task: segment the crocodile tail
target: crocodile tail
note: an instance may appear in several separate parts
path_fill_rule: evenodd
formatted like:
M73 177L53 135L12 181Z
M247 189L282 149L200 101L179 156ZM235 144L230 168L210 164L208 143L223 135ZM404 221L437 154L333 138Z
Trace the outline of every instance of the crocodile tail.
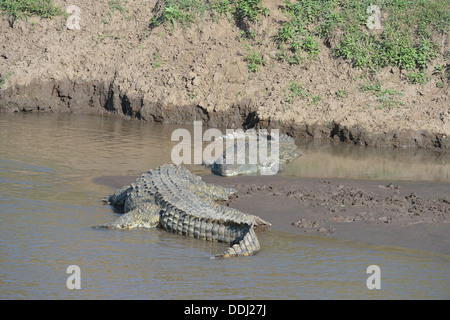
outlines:
M241 240L238 241L224 252L213 257L210 259L225 258L240 256L247 256L255 254L260 249L260 245L255 233L253 227L250 227L248 232L244 234Z

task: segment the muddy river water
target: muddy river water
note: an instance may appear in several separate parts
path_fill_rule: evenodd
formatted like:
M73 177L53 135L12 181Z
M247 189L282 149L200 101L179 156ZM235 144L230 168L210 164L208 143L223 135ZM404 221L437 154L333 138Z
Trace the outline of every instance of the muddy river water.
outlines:
M101 199L112 192L114 188L95 182L102 176L133 176L171 161L171 151L176 142L170 141L172 131L180 126L145 123L93 116L58 114L0 114L0 299L372 299L450 299L450 256L407 250L365 245L358 243L271 230L258 234L263 250L253 257L210 261L209 256L224 249L224 245L190 239L158 229L122 231L95 229L91 227L114 220L117 215L110 207L102 204ZM281 175L326 178L326 177L436 181L450 181L450 163L448 157L424 150L383 150L320 142L298 142L303 156L290 165ZM381 270L381 289L369 290L365 282L369 276L365 271L369 265L378 265ZM81 290L69 290L66 284L69 275L66 271L69 265L78 265L80 272ZM202 175L210 172L199 165L188 166L194 173Z

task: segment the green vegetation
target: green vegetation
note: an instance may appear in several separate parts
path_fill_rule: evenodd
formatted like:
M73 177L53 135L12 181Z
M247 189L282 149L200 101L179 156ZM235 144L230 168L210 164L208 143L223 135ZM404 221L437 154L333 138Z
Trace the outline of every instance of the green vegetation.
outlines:
M360 92L369 92L376 96L377 100L380 104L377 108L381 109L384 108L390 108L402 106L403 102L394 99L395 96L399 95L403 95L405 93L390 89L383 89L380 81L374 83L368 83L360 87Z
M0 76L0 88L1 90L4 84L5 84L7 79L14 74L12 73L14 72L9 71L8 73L7 71L7 74L3 76Z
M407 80L409 83L414 84L423 84L429 81L431 77L427 77L425 73L423 72L410 72L406 74Z
M237 21L247 19L252 22L255 22L259 20L261 16L266 16L270 13L268 9L262 5L262 0L236 0L234 7L231 7L231 10Z
M354 67L373 74L387 66L392 66L407 70L407 81L414 84L423 84L431 78L425 73L432 60L440 57L440 42L442 35L449 33L450 21L450 0L395 0L391 1L375 0L352 1L348 0L284 0L282 8L288 19L280 28L275 38L280 50L277 55L278 59L293 64L300 64L308 60L317 59L323 45L329 47L334 57L348 60ZM240 28L243 28L242 36L250 40L255 39L254 33L249 28L248 22L255 23L269 14L269 10L263 6L262 0L166 0L158 2L155 11L159 13L152 19L151 28L167 22L173 26L190 26L197 18L208 16L212 17L225 16L233 19ZM366 26L370 15L366 9L371 5L377 5L381 12L381 30L371 30ZM245 58L249 63L249 68L254 72L258 71L262 63L261 57L254 52ZM448 77L439 76L438 83L448 81ZM109 3L121 3L117 0Z
M165 3L165 7L163 10L162 16L159 18L163 21L168 21L172 22L173 26L176 27L176 22L180 22L181 24L185 24L193 22L196 13L200 14L201 13L203 14L206 8L204 4L194 0L166 0Z
M4 12L6 15L14 20L23 18L26 19L31 16L38 16L42 18L52 18L60 15L64 15L64 13L59 6L55 6L51 0L0 0L0 10Z
M324 9L328 3L328 1L298 1L294 3L290 3L290 1L285 0L284 3L285 4L284 11L290 17L289 21L285 22L279 31L276 39L282 50L282 54L278 56L283 60L287 60L292 64L298 64L304 61L304 58L301 52L307 52L309 59L316 57L320 51L320 47L316 35L312 26L316 21L320 21ZM285 50L287 46L288 51Z
M308 60L318 59L322 46L328 46L334 57L346 59L356 68L372 74L387 66L397 67L408 71L407 79L409 83L419 84L426 83L430 78L426 71L431 62L437 58L443 58L440 53L440 45L443 35L448 34L450 27L450 0L363 0L359 1L345 0L284 0L281 8L288 19L280 28L275 36L275 40L279 47L278 59L293 64L301 64ZM256 23L269 14L269 10L263 5L262 0L166 0L158 2L154 10L157 14L152 18L151 29L167 22L173 26L189 26L198 18L207 16L215 18L222 16L231 17L242 30L242 36L250 40L255 40L254 32L250 30L249 23ZM366 25L371 14L366 11L370 5L379 6L381 14L381 29L370 29ZM261 57L255 54L246 57L252 72L258 71L261 64ZM448 77L439 76L438 82L448 81ZM109 3L121 2L117 0Z
M195 99L195 98L198 94L195 92L189 92L188 95L191 99Z
M354 67L373 72L387 66L394 66L411 71L410 81L414 83L422 83L421 71L426 69L431 61L439 56L439 48L436 34L448 33L450 17L450 0L405 0L385 1L311 0L300 0L293 2L284 0L284 9L290 20L284 23L277 36L277 40L283 53L282 57L292 63L302 60L294 57L298 56L301 51L307 52L309 57L317 55L319 48L317 44L318 39L322 39L332 50L335 57L341 57L350 61ZM366 10L371 4L379 6L382 13L382 29L375 32L368 29L366 25L369 15ZM286 52L286 46L289 50L290 56Z
M450 81L450 64L444 65L443 64L435 67L433 74L434 75L438 77L438 80L436 84L437 87L442 88L444 85L444 81Z
M450 0L315 0L284 0L279 7L286 16L286 21L273 33L264 29L264 35L275 34L273 38L280 50L276 55L279 60L298 65L318 58L324 48L330 49L333 57L347 60L356 68L362 70L366 75L374 74L385 67L397 67L407 71L402 73L410 84L424 84L433 79L437 87L441 88L450 81L450 53L441 54L442 39L448 36L450 28ZM260 36L253 26L270 13L261 0L159 0L153 9L154 15L151 19L150 30L162 24L172 27L190 27L197 19L226 17L241 29L242 39L246 38L255 48L269 37ZM63 11L50 0L0 0L0 11L10 18L11 24L17 19L38 16L44 18L52 18L58 15L64 15ZM107 0L109 10L101 21L105 24L110 24L109 18L117 11L125 16L129 22L132 18L126 7L127 0ZM248 46L249 52L245 59L251 72L257 72L267 63L261 54ZM381 29L369 29L367 25L370 14L366 11L370 5L379 6L381 14ZM294 86L290 91L289 101L302 94L297 92L300 88ZM106 38L116 38L108 34L103 34L93 39L96 44ZM153 68L161 67L159 57L153 56ZM346 98L346 91L341 91L335 94L338 99ZM395 95L384 92L388 104L392 104L391 98ZM440 64L432 70L428 70L436 59ZM311 99L314 104L322 99L317 96ZM380 87L378 91L368 90L380 94L384 91Z
M288 95L285 98L286 102L290 104L293 104L297 97L300 97L301 99L305 99L310 95L303 89L303 84L295 82L296 81L291 81L290 83Z
M111 10L112 11L117 10L122 13L126 12L127 11L125 7L123 6L127 3L123 4L122 5L121 0L113 0L108 2L109 7Z
M238 22L247 19L252 22L256 22L264 15L268 15L269 12L267 8L262 5L262 0L175 0L164 0L161 4L157 4L157 9L160 13L152 19L151 28L154 28L163 23L170 22L174 28L178 23L183 26L187 26L194 22L195 18L205 16L206 11L211 17L224 16L232 16Z
M340 100L341 100L347 97L347 93L346 90L338 90L336 93L336 97Z
M312 103L315 104L316 104L322 100L322 98L319 94L318 96L314 96L312 99Z
M254 51L251 47L247 45L247 49L250 51L248 55L243 59L248 62L248 65L249 71L254 72L258 72L262 66L266 64L266 62L263 57L260 53Z
M111 0L113 1L109 1L108 4L110 10L106 12L106 15L110 18L112 18L113 14L115 11L119 11L122 15L123 14L129 11L125 8L126 2L125 0L123 4L121 0ZM101 22L108 25L110 24L110 21L106 19L102 19ZM131 19L131 16L127 16L125 19L128 21L132 20Z
M92 37L92 42L91 46L95 46L97 45L104 40L109 39L117 40L120 39L120 36L114 35L105 31L101 31L103 32L99 35L95 37Z
M152 68L155 69L159 68L160 66L165 63L160 61L161 57L161 53L156 49L153 53L152 55L153 59Z

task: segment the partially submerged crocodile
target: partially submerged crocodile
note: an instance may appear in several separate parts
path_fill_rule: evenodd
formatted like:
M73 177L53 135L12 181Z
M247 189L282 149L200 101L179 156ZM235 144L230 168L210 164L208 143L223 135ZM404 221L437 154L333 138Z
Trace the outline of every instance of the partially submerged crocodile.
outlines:
M98 227L117 229L129 229L139 227L149 228L158 227L180 234L200 239L229 243L231 247L223 253L214 257L246 256L254 254L261 248L254 231L254 226L269 226L270 224L260 218L217 203L217 201L226 201L236 190L205 183L200 177L193 174L185 167L173 165L164 165L156 169L146 172L132 184L121 188L108 198L107 202L116 207L123 207L125 213L111 223L104 224Z
M232 144L226 148L222 155L214 159L205 160L205 164L211 166L211 171L215 174L223 176L232 176L250 174L272 175L277 173L281 168L281 166L300 156L293 138L285 134L273 135L251 132L241 133L243 134L226 135L220 138L223 140L232 140ZM265 149L265 154L260 151Z

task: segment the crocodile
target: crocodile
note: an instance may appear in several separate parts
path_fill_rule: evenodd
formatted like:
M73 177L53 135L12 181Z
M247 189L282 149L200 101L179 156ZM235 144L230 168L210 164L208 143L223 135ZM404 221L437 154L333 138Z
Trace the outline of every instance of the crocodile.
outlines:
M185 167L172 164L166 164L142 174L134 183L118 189L104 201L115 207L123 207L124 214L118 217L115 221L98 226L99 228L118 229L147 228L159 227L172 232L195 238L227 243L231 245L226 251L210 258L223 258L253 255L261 248L254 229L258 227L266 227L271 225L259 217L244 213L220 203L228 200L230 196L236 193L235 189L205 183L200 177L193 174Z
M248 175L253 174L270 175L275 174L280 170L282 165L286 165L287 163L300 156L293 138L285 134L270 135L252 132L228 134L218 138L224 141L231 139L232 143L228 143L225 151L219 157L206 160L204 164L211 167L212 173L223 176ZM265 155L261 153L261 148L264 150L270 150ZM253 160L251 160L251 155L253 156Z

